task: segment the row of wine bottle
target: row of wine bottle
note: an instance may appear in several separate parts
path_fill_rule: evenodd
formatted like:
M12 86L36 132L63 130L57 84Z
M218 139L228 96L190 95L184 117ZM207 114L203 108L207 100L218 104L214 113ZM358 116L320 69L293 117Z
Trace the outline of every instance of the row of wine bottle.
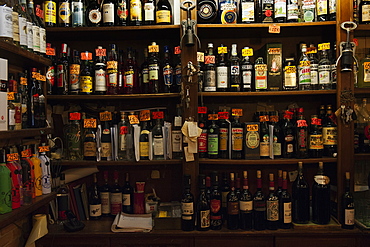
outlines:
M184 190L182 198L182 230L189 231L196 229L200 231L222 229L223 225L232 230L238 229L249 230L265 230L263 229L275 230L279 228L288 229L292 227L292 223L301 224L306 224L311 221L317 224L328 224L331 219L330 192L330 180L328 176L324 174L322 161L319 163L319 167L317 172L313 179L312 192L312 200L310 204L310 188L303 174L303 166L301 161L298 165L298 174L291 187L291 194L288 190L288 179L287 171L278 170L278 185L276 189L273 172L269 174L269 194L265 195L262 188L262 181L261 170L257 170L257 188L254 194L249 190L248 177L248 172L244 170L241 180L236 173L230 173L230 179L224 174L222 182L218 182L218 172L213 172L210 176L199 175L199 192L198 201L195 200L193 195L190 191L190 175L184 175ZM342 199L343 227L351 229L354 227L354 208L353 197L349 189L349 173L346 173L346 189ZM312 214L310 214L310 205L312 205ZM242 188L240 185L242 179Z

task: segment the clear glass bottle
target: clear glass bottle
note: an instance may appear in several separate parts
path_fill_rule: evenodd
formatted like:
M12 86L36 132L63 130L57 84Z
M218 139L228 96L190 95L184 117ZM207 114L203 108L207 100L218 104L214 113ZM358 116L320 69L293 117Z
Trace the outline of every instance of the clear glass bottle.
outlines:
M297 90L298 86L297 85L297 68L294 57L284 58L284 70L283 85L283 89L286 90Z
M255 85L254 86L255 91L266 91L267 89L267 64L264 62L262 57L258 57L255 61L254 68L255 75L254 80Z
M253 65L250 60L250 57L248 56L243 56L243 57L240 63L241 71L241 91L246 92L252 91L253 79ZM243 50L245 50L249 49L249 47L244 47Z
M72 27L80 27L85 26L85 20L84 15L86 6L85 5L85 1L79 0L72 0L71 5L71 15Z
M235 92L239 92L241 91L241 87L240 68L240 60L238 56L237 45L238 44L232 44L231 53L231 55L229 61L229 73L230 87L230 91Z
M319 85L319 89L323 90L327 90L332 88L331 85L332 81L331 80L331 64L328 58L328 55L326 50L322 50L321 57L321 58L318 64Z
M306 44L302 44L301 47L301 54L298 67L298 74L299 90L310 90L311 88L311 72L310 61L306 53L307 49Z

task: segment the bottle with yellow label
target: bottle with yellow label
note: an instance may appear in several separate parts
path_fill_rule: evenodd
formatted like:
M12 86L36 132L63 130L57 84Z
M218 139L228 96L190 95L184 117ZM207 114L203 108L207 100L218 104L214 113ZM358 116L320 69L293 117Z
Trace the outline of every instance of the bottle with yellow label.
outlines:
M359 68L358 81L358 87L361 88L370 87L370 54L367 54L365 58L361 60Z
M164 25L167 24L172 24L172 9L171 5L168 0L159 0L156 7L156 24Z
M93 53L85 51L87 52L81 52L81 59L82 63L81 72L79 80L80 94L87 95L92 94L93 90L93 72L91 60L92 60L92 54Z
M283 85L283 89L286 90L297 90L297 70L294 57L289 57L291 58L285 58L284 61L284 70Z

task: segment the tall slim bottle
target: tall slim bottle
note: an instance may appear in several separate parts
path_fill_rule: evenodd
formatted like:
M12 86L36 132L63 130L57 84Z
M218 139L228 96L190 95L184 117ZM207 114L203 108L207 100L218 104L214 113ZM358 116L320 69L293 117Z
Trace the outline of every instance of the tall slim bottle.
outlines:
M213 114L209 114L209 115L208 119L211 120L211 123L208 128L208 137L207 144L208 144L207 148L208 154L208 158L212 159L216 159L218 158L219 148L219 138L220 132L219 127L216 123L216 122L218 119L218 114L214 113L216 112L214 110Z
M182 159L183 155L182 149L183 141L182 130L181 132L182 120L181 109L180 105L176 105L177 113L175 117L174 116L173 126L171 132L171 138L172 154L172 158L175 159Z
M298 70L298 78L299 90L310 90L311 88L311 74L310 61L306 54L307 48L306 44L302 44L301 51L301 56L299 61Z
M164 57L162 65L162 69L163 81L164 82L163 86L163 90L166 94L167 93L173 92L174 88L174 69L171 60L169 46L165 45L167 46L164 46Z
M305 118L303 112L304 114L304 110L303 108L299 108L298 113L298 117L295 126L296 135L295 133L296 143L296 158L307 158L308 156L308 142L307 144L308 138L308 126Z
M290 0L274 0L274 22L282 23L287 22L287 2Z
M236 192L235 187L235 175L234 173L230 173L230 190L228 194L227 195L227 228L233 230L238 229L239 227L239 198Z
M250 56L245 55L245 57L242 53L242 57L243 57L240 63L241 73L241 91L246 92L252 91L253 79L253 65L250 60ZM245 50L249 49L249 47L244 47L243 50Z
M283 170L282 190L282 191L279 197L279 219L280 225L279 227L283 229L290 229L292 226L292 200L291 196L288 191L287 186L288 183L287 178L287 172Z
M229 89L229 68L226 63L227 49L222 43L218 49L218 53L216 69L216 85L217 91L224 92L228 91ZM226 54L225 52L226 49Z
M249 190L248 175L247 171L243 171L243 184L242 191L240 197L239 203L240 213L240 228L244 230L249 230L253 229L253 197L250 191Z
M156 43L157 42L152 42L152 44L148 47L149 53L148 70L149 68L149 92L152 93L159 93L161 92L160 77L160 62L158 56L159 47ZM158 49L154 49L157 48L158 48Z
M164 152L164 137L162 127L162 119L158 118L159 119L155 119L156 124L154 126L152 130L153 144L153 159L156 160L163 160L164 158L165 153Z
M97 158L97 151L96 132L96 127L92 126L87 126L86 128L84 123L85 133L85 134L83 142L83 159L86 160L94 160L94 162ZM96 124L96 119L90 119L87 121L95 122ZM83 121L86 121L84 118Z
M90 190L89 199L89 219L96 220L100 219L102 214L102 206L99 191L97 181L96 174L93 175L94 179L93 184Z
M68 83L69 91L68 89L69 94L74 95L79 94L80 90L80 80L81 66L81 62L79 53L77 50L73 50L73 55L71 63L69 65L69 78Z
M213 52L213 43L208 43L207 50L207 55L205 56L204 69L204 80L203 91L208 92L212 92L216 91L216 71L215 60L215 56Z
M181 219L181 229L184 231L190 231L194 230L195 226L195 222L194 201L194 197L190 191L191 183L191 179L190 175L185 174L183 178L183 182L184 190L181 201L181 210L182 214Z
M234 115L234 120L231 124L231 159L242 159L243 155L243 125L244 124L240 123L240 118L237 114L235 117Z
M317 21L328 21L328 0L317 0L316 5Z
M6 164L5 151L6 150L1 149L0 152L1 157L0 158L0 214L3 214L8 213L12 211L12 189L11 172L7 166Z
M229 157L229 127L230 129L229 114L228 112L225 108L222 112L218 112L218 116L219 122L218 121L219 129L219 143L218 148L219 146L218 154L219 158L226 159L230 158Z
M230 91L235 92L239 92L241 91L241 87L240 68L240 60L238 56L237 45L238 44L232 44L231 55L229 61L229 67L230 65L229 73L230 87Z
M314 90L318 90L319 88L319 74L318 69L319 65L319 61L317 57L317 48L312 44L311 43L309 49L308 47L307 55L310 61L310 65L311 71L310 70L311 80L311 89Z
M329 177L324 174L323 167L323 162L319 162L319 166L318 171L314 177L314 182L312 188L312 222L318 224L324 225L329 223L331 217L330 194L330 181Z
M102 129L101 136L101 160L111 160L112 158L112 147L111 128L111 121L112 117L111 117L108 119L101 120Z
M58 95L63 95L68 94L68 81L69 75L68 77L69 60L67 56L67 44L63 43L61 43L60 57L57 63L57 90L56 90Z
M58 215L58 220L62 221L67 219L66 211L70 209L69 204L70 200L69 195L69 190L65 182L65 173L61 173L60 176L60 186L57 190L57 195Z
M108 55L107 66L107 71L106 69L107 75L107 94L113 95L117 94L118 73L118 57L115 44L111 44L110 46L110 50Z
M108 174L109 176L108 171L105 170L103 173L104 183L100 188L99 191L101 200L102 210L102 216L109 216L111 211L110 198L111 189L108 182L109 179Z
M275 230L278 229L279 223L279 199L275 192L275 188L274 175L275 174L271 173L269 175L269 195L266 199L266 213L267 225L267 229L271 230Z
M327 90L332 88L331 85L331 64L328 58L328 55L326 50L322 50L321 57L321 58L318 64L319 85L319 89L323 90Z
M264 62L262 57L258 57L255 61L254 68L254 87L255 91L266 91L267 89L267 64Z
M134 190L132 186L130 184L129 177L129 173L127 172L125 176L125 181L124 185L122 189L123 202L122 205L122 211L125 213L132 214L134 211Z
M332 157L336 157L337 153L337 126L332 119L333 118L333 114L332 110L331 105L327 105L325 122L324 120L322 129L323 139L324 150L323 155L325 156Z
M262 184L261 171L257 169L257 189L253 197L254 220L254 229L257 230L265 230L266 228L266 199L262 191Z

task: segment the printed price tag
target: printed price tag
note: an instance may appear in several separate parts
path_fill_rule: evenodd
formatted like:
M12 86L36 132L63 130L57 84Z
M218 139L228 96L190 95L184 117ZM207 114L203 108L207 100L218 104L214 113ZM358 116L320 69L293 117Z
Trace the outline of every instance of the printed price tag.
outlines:
M139 116L139 120L142 121L149 121L150 119L150 110L142 110L141 112L140 110Z
M229 113L227 112L218 112L218 119L228 119L229 117Z
M243 57L248 56L253 56L253 49L252 48L248 48L246 49L242 49L242 55Z
M175 48L174 46L174 54L177 54L175 55L181 54L181 50L180 46L176 46Z
M300 61L300 66L303 67L309 67L310 65L310 61Z
M200 62L204 62L204 53L202 52L197 52L197 61Z
M164 112L162 111L156 111L152 112L152 118L155 119L163 119L164 117Z
M89 119L84 119L83 126L85 128L96 128L97 124L97 120L93 118Z
M27 149L22 151L21 152L21 157L27 158L25 157L31 157L32 155L31 149Z
M314 125L321 125L321 119L316 118L312 118L311 120L311 124Z
M19 160L19 154L17 153L10 153L12 154L7 154L7 161L10 162Z
M208 120L218 120L218 114L208 114Z
M218 54L225 53L223 54L227 53L227 47L218 47Z
M267 115L263 115L265 116L259 116L260 123L261 122L265 122L269 121L269 116Z
M285 66L284 70L286 74L287 73L289 74L292 73L296 73L296 66Z
M15 100L14 92L8 92L7 95L7 100L10 101Z
M280 26L273 24L274 25L269 25L269 29L268 32L270 33L274 33L279 34L280 32Z
M55 48L49 47L47 47L46 50L46 55L53 56L55 56Z
M139 120L137 115L130 115L128 116L130 124L133 124L131 125L135 124L139 124Z
M159 51L159 45L151 45L147 47L149 48L148 49L149 53L155 52L156 53L160 52Z
M23 77L21 77L20 80L20 84L23 85L27 85L27 78Z
M95 54L97 57L100 56L106 56L106 49L95 49Z
M48 152L49 150L49 146L40 146L38 147L39 153Z
M247 125L247 131L258 131L258 129L259 129L257 124L250 124L252 125Z
M108 111L104 111L106 112L100 112L100 121L111 121L112 119L112 113Z
M243 110L241 109L232 109L232 116L242 116L243 114Z
M77 112L72 112L70 113L69 114L69 120L80 120L81 118L81 113Z
M315 47L307 47L306 54L310 54L315 53L313 54L317 53L317 48Z
M353 41L357 47L359 45L358 40L357 38L354 38Z
M209 56L205 56L205 64L214 64L215 62L215 56L213 55L207 55Z
M93 53L89 52L85 51L87 52L81 52L80 56L81 58L81 60L86 60L84 61L88 60L92 60L92 54Z
M307 127L308 126L306 120L297 120L297 127Z
M201 114L206 114L207 112L207 107L198 107L198 113Z
M318 44L318 48L319 52L321 50L330 50L330 43L320 43L322 44Z
M40 74L39 76L39 80L43 82L46 82L46 77L47 76L43 75Z
M364 69L369 70L370 68L370 62L365 62L363 63Z

